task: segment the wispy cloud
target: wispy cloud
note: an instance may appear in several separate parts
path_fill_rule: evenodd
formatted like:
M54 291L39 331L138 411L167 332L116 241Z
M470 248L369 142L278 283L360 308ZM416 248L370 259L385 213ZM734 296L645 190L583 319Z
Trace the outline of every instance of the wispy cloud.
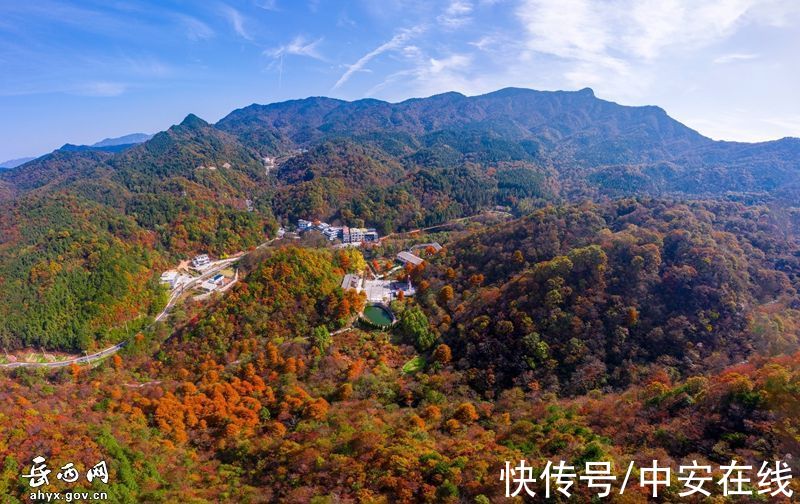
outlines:
M774 125L791 132L795 137L800 137L800 115L792 115L794 116L782 117L770 117L762 119L764 122Z
M733 53L720 56L714 59L712 63L719 64L724 64L738 61L742 61L751 60L759 58L759 54L749 53Z
M253 38L249 32L245 29L245 20L242 14L235 8L225 5L223 7L223 11L231 24L232 27L239 36L249 41L253 41Z
M127 90L127 85L123 83L103 81L96 81L92 82L88 82L80 85L75 88L75 94L99 97L113 97L121 95Z
M147 77L166 77L175 73L172 66L156 58L148 56L144 57L139 57L127 56L124 58L125 64L125 69L133 75Z
M373 59L388 51L399 49L414 36L422 31L422 27L414 27L416 28L402 30L394 36L388 41L379 46L358 59L355 63L348 65L346 70L333 86L333 90L338 89L350 79L354 73L360 71Z
M448 71L465 69L470 68L472 61L471 56L462 54L455 54L448 57L439 59L430 57L428 70L431 75L438 75Z
M674 47L694 49L729 35L750 9L765 0L722 0L717 2L699 3L689 0L662 1L658 0L616 0L600 3L587 0L524 0L517 10L517 15L528 35L528 44L531 49L566 58L583 59L610 58L614 55L619 58L632 58L653 59L659 57L665 49Z
M427 95L457 89L467 91L475 89L468 75L473 69L473 55L459 53L437 58L424 55L420 49L412 46L415 50L405 55L414 60L413 67L393 73L384 79L384 80L367 91L366 96L373 96L379 93L389 86L393 85L401 81L411 84L418 94Z
M689 0L612 0L600 3L589 0L522 0L515 13L524 30L523 43L529 55L540 54L557 58L564 67L563 74L574 85L599 85L608 88L628 82L624 87L632 94L638 89L645 89L650 67L667 54L689 54L728 37L745 21L752 8L769 0L721 0L716 2L700 3Z
M178 17L186 32L186 36L193 41L207 40L213 38L215 34L213 30L204 22L194 17L186 15L179 15Z
M437 21L443 26L448 29L453 29L462 27L472 20L471 16L473 9L473 5L469 2L465 0L452 0L443 13L437 17Z
M482 51L487 51L495 47L501 42L500 38L494 35L485 35L476 40L468 43L473 46Z
M337 23L335 24L339 27L348 27L353 28L357 26L357 23L351 18L349 16L347 12L343 10L339 14L337 18Z
M324 39L320 38L312 41L307 40L304 36L298 34L291 42L272 49L265 50L263 54L274 57L280 57L284 55L292 55L303 56L321 60L325 60L319 52L317 48Z
M278 4L277 0L260 0L255 2L255 5L265 10L275 11L279 10Z

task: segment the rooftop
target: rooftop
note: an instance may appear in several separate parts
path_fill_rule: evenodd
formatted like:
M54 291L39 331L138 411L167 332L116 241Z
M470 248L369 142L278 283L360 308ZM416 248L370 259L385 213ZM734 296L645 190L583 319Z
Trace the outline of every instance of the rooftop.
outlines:
M424 260L418 256L410 252L406 251L402 251L397 254L397 259L404 263L409 263L414 265L418 265L424 262Z
M412 246L409 250L427 249L429 247L433 248L435 252L438 252L443 248L442 245L437 242L433 242L429 243L424 243Z
M361 277L355 274L346 274L342 282L341 287L344 291L350 289L360 290L361 286Z

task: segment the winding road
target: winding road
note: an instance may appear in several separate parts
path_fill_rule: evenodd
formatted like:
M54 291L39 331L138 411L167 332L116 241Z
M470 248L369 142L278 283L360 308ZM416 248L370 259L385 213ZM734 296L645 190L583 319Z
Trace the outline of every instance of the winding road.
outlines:
M26 367L29 368L60 368L76 364L86 364L106 358L116 353L126 345L126 340L109 347L95 353L61 361L47 362L15 362L0 364L0 369L10 369ZM154 318L155 322L161 321L176 303L178 299L183 293L216 274L231 265L238 261L247 254L242 254L228 259L217 261L212 268L171 292L169 299L163 310ZM275 240L270 240L259 245L257 248L261 248Z
M88 364L108 357L116 353L126 345L127 341L123 341L95 353L60 361L48 362L15 362L0 364L0 369L29 368L60 368L69 366L73 364ZM155 318L155 322L161 321L175 304L180 296L184 292L214 275L247 255L245 252L240 255L216 262L213 268L173 291L165 307ZM418 232L424 232L474 218L482 213L455 219L434 226L398 233L391 233L381 238L383 240L392 236L403 235ZM281 238L277 237L257 245L256 249L260 249ZM339 332L350 328L342 328Z

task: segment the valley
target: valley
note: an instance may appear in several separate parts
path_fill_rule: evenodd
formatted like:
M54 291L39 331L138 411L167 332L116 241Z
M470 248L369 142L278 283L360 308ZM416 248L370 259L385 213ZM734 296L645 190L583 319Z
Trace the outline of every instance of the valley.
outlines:
M800 165L797 138L754 144L715 142L673 120L657 107L626 107L596 98L591 90L560 92L506 89L473 98L451 93L397 103L314 98L240 108L213 125L194 115L141 143L113 152L66 148L0 173L0 340L13 362L2 362L0 493L22 495L17 473L39 453L85 465L109 459L112 481L105 488L114 502L495 502L504 498L497 478L505 460L528 460L539 472L548 461L606 461L617 469L658 459L674 466L693 459L717 467L734 459L753 465L782 458L796 447L800 322L800 255L796 183ZM648 502L650 496L639 487L624 502ZM589 502L593 493L583 485L574 498Z

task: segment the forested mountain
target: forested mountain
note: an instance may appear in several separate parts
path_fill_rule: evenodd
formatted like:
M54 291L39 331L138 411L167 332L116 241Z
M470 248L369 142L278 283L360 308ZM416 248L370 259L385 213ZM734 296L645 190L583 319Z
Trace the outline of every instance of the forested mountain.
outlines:
M621 479L627 465L700 463L710 465L784 460L797 449L800 373L800 264L797 139L751 144L712 141L673 120L657 107L625 107L597 99L590 90L552 93L507 89L474 98L452 93L397 103L312 98L237 110L214 126L193 115L140 144L115 152L65 148L0 174L0 347L81 351L126 341L124 350L96 366L74 366L52 373L19 369L1 377L0 493L12 503L27 500L29 488L19 476L37 455L86 467L108 460L109 485L91 485L115 502L499 502L504 496L498 477L505 461L527 460L538 475L548 461L564 460L581 472L586 461L608 461ZM399 322L387 332L352 324L365 303L364 295L340 287L341 277L367 264L359 251L287 239L253 250L282 224L300 217L376 226L383 233L432 225L480 212L481 218L456 220L434 237L403 233L376 245L369 264L379 270L399 249L436 238L444 247L415 249L426 262L398 270L399 280L410 279L417 291L390 304ZM240 280L221 296L176 305L165 322L150 324L167 299L158 273L197 252L224 253L251 250L239 264ZM632 486L617 502L650 502L649 492ZM572 501L591 502L596 493L576 483ZM664 503L678 500L676 481L661 493Z
M15 169L7 170L0 177L0 279L5 286L0 321L0 341L6 349L32 345L74 350L92 348L120 337L115 331L126 323L156 313L164 294L157 284L158 272L181 256L204 251L218 254L246 249L263 241L275 224L270 208L258 199L266 192L264 167L260 158L232 138L191 115L185 121L143 143L116 154L97 150L59 150ZM247 210L247 198L257 201L252 212ZM127 330L134 330L137 324L128 324Z
M377 146L396 156L424 165L455 165L468 161L490 164L505 162L524 162L539 168L554 168L566 186L584 191L594 189L613 194L681 192L691 194L719 194L728 191L773 191L782 184L794 184L800 165L800 139L790 139L752 144L712 141L671 118L659 107L627 107L596 98L590 89L573 92L547 92L510 88L480 96L467 97L455 92L393 104L374 100L348 102L324 98L312 98L268 105L253 105L233 112L219 122L216 127L236 135L246 144L267 153L314 145L322 140L343 137ZM589 185L578 184L585 177Z
M757 307L780 299L794 310L800 306L797 290L800 285L800 249L794 238L784 239L778 228L782 225L767 208L722 202L694 202L686 205L676 201L627 199L605 204L543 208L509 224L487 228L450 245L451 255L416 274L428 294L422 297L445 341L463 358L477 389L487 391L536 382L542 389L577 395L595 389L626 387L637 380L644 366L656 362L679 375L705 372L745 360L752 354L789 351L797 348L798 334L793 330L777 335L764 334L753 325Z
M451 93L393 104L376 100L344 101L326 98L311 98L236 110L213 126L191 114L181 123L135 146L66 147L16 168L0 172L0 211L3 215L0 262L5 281L20 286L8 308L22 315L12 330L7 319L0 321L0 335L7 346L58 341L51 335L73 319L59 315L60 324L38 322L25 328L28 310L42 303L41 293L55 287L31 275L36 264L46 259L86 269L89 263L76 255L84 246L77 244L52 257L44 253L51 235L75 236L71 231L74 208L92 212L95 234L121 240L132 234L138 236L151 257L133 261L156 276L155 264L164 265L197 252L220 254L244 250L268 238L279 222L308 217L376 227L383 233L433 225L496 205L507 207L516 215L524 215L547 203L635 195L726 198L753 203L782 202L787 226L794 225L800 139L752 144L715 142L678 123L657 107L626 107L596 98L590 89L574 92L541 92L523 89L506 89L473 98ZM34 214L59 216L41 224L48 233L20 233ZM102 312L127 296L124 288L96 301ZM66 348L103 338L97 334L89 338L84 327ZM65 282L66 299L81 299L79 284ZM127 318L143 315L146 302L128 313ZM12 294L3 291L0 298L7 301ZM46 309L61 313L45 301Z
M150 139L152 135L140 133L125 135L120 137L106 138L100 141L90 145L76 145L67 143L55 151L91 151L120 152L140 143L144 142ZM26 157L24 158L14 159L6 161L0 163L0 168L15 168L36 159L36 157Z
M517 236L512 223L502 229L496 242L488 230L468 233L430 258L430 268L410 272L431 283L418 304L409 298L394 305L402 320L420 320L393 335L356 329L333 334L363 304L363 298L342 292L337 283L350 263L344 251L291 247L263 251L244 280L219 300L177 316L175 336L165 341L168 329L138 334L124 352L98 368L74 368L46 376L22 370L5 379L0 415L16 427L0 430L0 453L6 470L0 473L0 490L6 495L27 495L28 485L19 482L19 472L37 453L91 467L99 457L109 463L109 499L119 502L295 502L344 501L478 503L502 501L504 489L498 477L505 461L526 459L538 475L548 460L564 460L581 472L585 461L608 461L621 471L633 460L640 468L657 459L662 466L696 462L716 467L734 460L756 467L763 460L780 460L797 447L799 356L754 356L730 366L714 356L683 362L670 350L659 360L635 326L664 328L662 339L684 337L689 355L700 351L695 335L717 334L714 352L726 353L723 329L735 328L732 340L740 338L741 326L690 329L698 320L653 319L653 311L667 309L684 317L717 294L704 295L705 289L724 289L726 265L707 265L692 284L667 287L687 289L690 307L664 306L651 296L693 260L703 265L716 251L676 247L660 233L669 231L671 214L654 203L622 205L553 208L520 223ZM541 307L518 293L521 309L532 310L539 335L523 337L515 354L509 318L461 333L464 317L479 313L505 313L517 284L503 262L513 246L525 251L526 261L510 261L524 282L542 278L563 293L561 301L552 293ZM797 334L797 312L731 306L721 319L743 309L752 317L751 342L760 331L779 345L781 335ZM754 229L741 241L721 229L746 225L731 214L718 224L707 223L711 206L676 207L690 218L690 235L715 229L730 246L745 247L768 229ZM500 374L493 384L485 381L499 352L506 352L512 374L520 360L530 360L529 375L513 384ZM617 349L631 352L608 383L599 382L603 364L583 365L594 350L603 361ZM735 293L743 302L766 293L748 279L750 269L767 265L757 251ZM644 259L642 274L629 279L618 269L631 251ZM618 343L582 339L580 335L594 325L615 330ZM623 502L650 503L648 490L632 484ZM596 491L576 483L572 489L575 502L590 502ZM500 348L485 357L470 347L488 338ZM675 501L681 485L676 481L660 490L666 502ZM451 282L459 296L449 300L437 283L440 278ZM474 278L468 269L482 261L488 263L486 279ZM531 237L547 228L557 241L551 246ZM414 335L431 332L424 351L415 349ZM622 300L614 301L623 281L637 284ZM625 308L638 291L642 318ZM491 247L499 255L480 260L480 247ZM422 360L419 371L407 372L405 362ZM609 271L592 268L605 253ZM466 262L463 269L447 270L455 257ZM568 371L578 366L587 374L584 382ZM657 272L653 262L662 251L668 256ZM774 353L796 347L796 341L785 341ZM556 265L565 262L562 252L574 266L557 271ZM735 248L719 254L729 259L740 254ZM553 389L559 381L579 389ZM610 387L624 376L628 387ZM585 235L588 226L601 232L599 236ZM575 358L560 345L575 346ZM768 255L781 256L783 244ZM800 491L796 478L789 488ZM588 394L573 393L594 386Z

